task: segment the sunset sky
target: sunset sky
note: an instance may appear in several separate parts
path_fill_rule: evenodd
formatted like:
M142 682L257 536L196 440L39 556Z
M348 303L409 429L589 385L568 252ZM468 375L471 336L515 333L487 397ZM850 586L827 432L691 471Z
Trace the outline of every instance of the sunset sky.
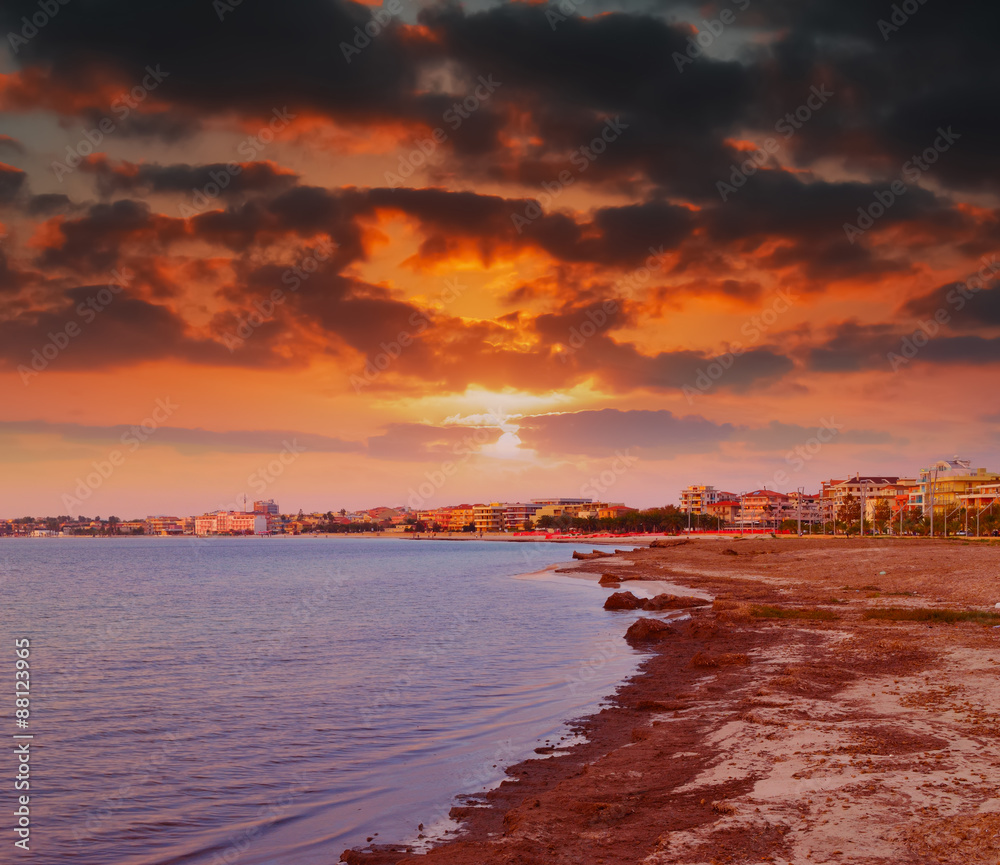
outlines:
M959 455L996 470L1000 446L1000 257L996 107L1000 102L997 4L742 0L706 4L621 0L467 3L222 0L4 0L0 59L0 516L193 514L264 496L288 512L588 495L643 507L676 502L682 485L707 482L728 490L818 488L820 480L856 472L910 475L934 460Z

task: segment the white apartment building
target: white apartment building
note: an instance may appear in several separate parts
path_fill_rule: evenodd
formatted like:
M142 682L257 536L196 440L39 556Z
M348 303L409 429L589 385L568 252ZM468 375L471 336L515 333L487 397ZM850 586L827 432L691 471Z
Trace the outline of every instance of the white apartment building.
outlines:
M719 502L719 493L713 485L692 485L680 491L680 509L686 513L697 514L707 514L709 506Z

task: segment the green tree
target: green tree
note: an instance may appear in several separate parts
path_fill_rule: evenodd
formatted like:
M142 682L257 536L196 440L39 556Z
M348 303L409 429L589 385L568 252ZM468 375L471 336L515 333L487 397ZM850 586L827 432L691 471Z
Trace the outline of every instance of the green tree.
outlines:
M888 499L881 498L877 500L876 504L873 510L873 519L877 533L885 533L892 518L892 510Z
M849 493L844 499L837 511L837 520L845 527L845 531L849 534L860 521L861 516L860 511L860 500Z

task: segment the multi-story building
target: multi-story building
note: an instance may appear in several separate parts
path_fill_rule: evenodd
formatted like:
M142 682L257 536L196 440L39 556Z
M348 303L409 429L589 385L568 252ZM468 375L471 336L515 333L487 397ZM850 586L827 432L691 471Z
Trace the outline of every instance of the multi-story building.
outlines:
M145 521L146 525L146 533L150 535L171 535L183 533L183 522L181 518L174 516L157 515L155 516L148 516Z
M530 503L545 506L558 506L581 505L589 504L593 502L593 498L549 498L547 499L532 499Z
M418 511L413 514L413 519L424 523L428 526L436 525L446 529L450 525L453 508L448 507L429 510Z
M518 530L523 528L527 521L533 520L535 515L544 506L536 503L509 503L504 505L503 523L505 528L511 530Z
M253 512L258 513L269 514L277 517L280 513L278 504L273 500L267 500L255 501L253 504Z
M849 497L859 502L863 499L865 503L865 518L871 520L874 510L880 500L894 501L900 486L900 478L896 476L863 476L857 475L851 478L840 480L833 479L823 482L820 493L820 505L824 520L833 522L838 519L840 509Z
M624 503L616 503L614 504L607 504L597 507L597 513L596 515L598 519L614 519L622 516L627 513L636 510L623 504Z
M593 504L593 499L583 502L552 504L542 505L536 512L534 517L536 522L544 517L549 516L555 518L573 518L580 515L581 511L589 511Z
M781 520L801 520L803 525L823 523L823 513L820 503L820 494L807 494L794 491L789 494L787 502L781 507Z
M783 512L789 499L789 495L766 489L762 489L746 493L741 496L741 508L737 519L741 525L760 528L775 527L784 519Z
M740 510L741 504L738 496L734 496L719 500L707 506L706 512L709 516L719 519L724 523L736 524L739 520Z
M200 535L225 534L267 534L267 517L263 514L229 511L220 511L195 518L195 534Z
M709 513L709 506L715 504L719 499L718 493L713 485L692 485L680 491L680 509L687 513L698 515Z
M504 526L504 505L496 503L486 505L480 504L474 505L474 523L477 532L499 532L503 530Z
M995 513L1000 502L1000 484L984 484L972 491L960 496L961 506L967 508L970 514L970 523L975 520L977 525L979 516L987 510Z
M927 468L921 470L919 479L909 495L910 506L921 510L925 516L930 516L932 511L936 520L949 516L969 502L969 497L981 488L1000 482L1000 474L981 468L973 468L971 462L957 457L950 460L942 460Z
M462 531L469 525L475 523L475 511L472 505L468 504L462 504L452 508L448 526L448 531Z

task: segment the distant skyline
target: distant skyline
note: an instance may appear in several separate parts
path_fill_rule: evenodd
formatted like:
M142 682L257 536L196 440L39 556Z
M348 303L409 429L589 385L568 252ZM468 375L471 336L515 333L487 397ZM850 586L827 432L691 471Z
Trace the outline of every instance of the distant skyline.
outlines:
M645 507L673 503L690 482L734 489L818 490L821 480L855 473L913 476L921 467L956 454L986 468L1000 468L1000 288L1000 180L993 113L1000 91L994 44L1000 9L983 5L968 16L929 2L900 17L891 3L730 0L707 5L601 0L567 3L298 0L288 3L68 2L51 15L34 0L9 0L0 13L0 514L196 513L263 496L309 511L405 504L416 494L425 505L583 495Z

